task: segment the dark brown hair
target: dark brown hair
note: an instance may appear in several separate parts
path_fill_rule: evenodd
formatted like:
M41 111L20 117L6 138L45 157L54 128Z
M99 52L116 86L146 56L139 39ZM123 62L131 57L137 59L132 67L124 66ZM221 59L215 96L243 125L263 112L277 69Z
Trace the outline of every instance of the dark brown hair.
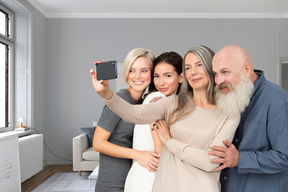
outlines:
M157 90L154 84L153 80L154 76L154 72L157 65L163 62L164 62L173 66L178 75L180 75L182 72L182 65L183 59L178 53L171 51L169 52L165 52L160 55L154 60L151 75L151 79L152 79L148 89L149 93L152 92L157 91ZM177 93L177 95L180 89L181 85L181 84L180 84L178 88Z

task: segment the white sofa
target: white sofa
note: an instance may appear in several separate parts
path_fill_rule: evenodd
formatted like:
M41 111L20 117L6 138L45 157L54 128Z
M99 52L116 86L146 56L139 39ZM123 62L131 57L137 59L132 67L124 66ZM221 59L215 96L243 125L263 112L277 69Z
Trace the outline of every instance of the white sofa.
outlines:
M99 152L94 151L92 147L89 148L88 141L88 139L85 133L83 133L73 138L73 171L79 171L79 176L81 176L81 172L84 171L92 171L96 168L99 163Z

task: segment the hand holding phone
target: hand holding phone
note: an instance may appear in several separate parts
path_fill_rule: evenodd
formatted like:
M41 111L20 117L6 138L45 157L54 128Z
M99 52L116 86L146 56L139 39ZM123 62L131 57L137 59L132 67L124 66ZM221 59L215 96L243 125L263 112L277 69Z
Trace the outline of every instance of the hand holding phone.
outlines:
M110 61L99 63L96 64L96 68L97 80L103 80L116 79L117 77L117 61L115 60L111 61Z

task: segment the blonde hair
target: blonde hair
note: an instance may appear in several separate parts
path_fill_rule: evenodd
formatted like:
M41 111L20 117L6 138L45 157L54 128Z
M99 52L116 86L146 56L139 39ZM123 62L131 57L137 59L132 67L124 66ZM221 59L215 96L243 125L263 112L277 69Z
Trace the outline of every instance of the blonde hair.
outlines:
M215 104L214 93L215 81L213 72L212 67L212 59L215 54L211 49L205 46L201 45L192 48L185 54L182 66L183 70L183 80L181 88L177 98L177 103L169 118L169 123L170 125L182 119L192 111L193 111L195 106L194 106L192 98L193 98L193 89L189 84L187 80L185 66L185 59L188 54L192 53L196 55L201 61L204 67L204 69L209 79L209 83L207 89L207 97L208 101L212 104Z
M132 50L127 54L127 55L124 61L123 68L123 76L126 83L128 84L128 77L130 69L133 64L137 58L142 57L143 57L149 60L150 64L150 68L152 69L152 65L155 58L155 57L154 53L150 50L142 48L136 48Z

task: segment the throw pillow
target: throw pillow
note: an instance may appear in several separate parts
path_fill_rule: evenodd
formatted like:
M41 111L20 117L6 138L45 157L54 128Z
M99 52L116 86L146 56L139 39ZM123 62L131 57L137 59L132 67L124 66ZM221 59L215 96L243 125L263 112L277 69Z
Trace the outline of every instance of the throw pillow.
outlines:
M97 126L92 126L94 127L85 127L80 129L86 134L86 135L88 139L88 143L89 147L92 147L93 143L93 138L96 127Z

